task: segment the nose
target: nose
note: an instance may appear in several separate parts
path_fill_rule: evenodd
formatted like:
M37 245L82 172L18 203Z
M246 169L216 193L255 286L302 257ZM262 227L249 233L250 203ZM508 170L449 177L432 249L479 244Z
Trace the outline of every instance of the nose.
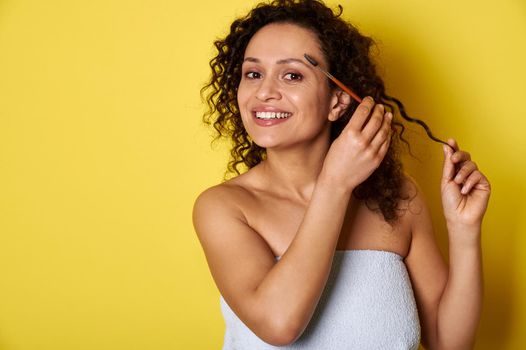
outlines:
M262 80L256 93L256 98L262 101L267 101L273 99L281 99L281 94L278 86L279 82L275 81L276 80L268 77Z

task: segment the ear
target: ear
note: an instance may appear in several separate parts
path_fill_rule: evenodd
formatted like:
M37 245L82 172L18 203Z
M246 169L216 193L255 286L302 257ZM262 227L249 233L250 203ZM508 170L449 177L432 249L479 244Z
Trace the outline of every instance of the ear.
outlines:
M349 106L351 102L351 97L346 93L340 89L336 89L332 94L329 113L328 118L331 121L336 121L342 116Z

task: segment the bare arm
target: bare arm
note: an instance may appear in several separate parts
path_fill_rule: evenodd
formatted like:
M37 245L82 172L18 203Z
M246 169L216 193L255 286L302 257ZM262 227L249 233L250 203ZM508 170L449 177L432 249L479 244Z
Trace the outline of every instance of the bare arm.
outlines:
M278 263L264 240L248 226L242 212L236 205L236 198L239 194L217 187L204 192L197 200L194 209L194 225L203 248L213 277L222 295L239 318L259 337L270 344L281 345L291 343L301 335L310 320L325 286L330 270L334 253L352 190L378 167L387 150L390 138L390 118L384 118L384 109L377 106L368 122L366 122L374 103L366 98L338 139L333 142L325 161L303 219L294 238L286 252ZM357 169L352 175L348 174L350 168Z
M292 342L302 331L310 319L326 282L349 197L350 193L333 191L330 186L320 182L316 186L309 206L296 236L279 262L275 262L274 256L264 240L245 223L242 213L238 211L236 220L230 217L237 210L224 202L229 196L222 196L221 201L211 197L217 189L204 194L198 199L194 213L196 230L199 235L211 271L218 288L229 305L241 320L257 335L270 344L283 345Z
M439 305L437 324L437 349L469 349L473 348L477 328L481 314L483 286L482 277L482 263L480 239L476 238L470 243L452 242L450 238L449 251L449 258L450 262L448 280ZM480 237L480 229L461 229L455 232L458 229L450 228L448 230L450 237L456 235L471 235L475 237Z
M422 338L424 346L429 349L471 349L473 345L482 307L482 271L480 233L481 222L486 208L490 190L489 184L471 160L468 153L460 151L453 140L449 142L457 151L445 153L444 173L442 181L442 198L449 236L449 269L442 259L435 241L429 212L420 192L412 204L415 214L413 220L411 250L406 259L419 309L423 333ZM455 164L459 164L459 170L455 171ZM462 186L466 189L466 193L461 193Z

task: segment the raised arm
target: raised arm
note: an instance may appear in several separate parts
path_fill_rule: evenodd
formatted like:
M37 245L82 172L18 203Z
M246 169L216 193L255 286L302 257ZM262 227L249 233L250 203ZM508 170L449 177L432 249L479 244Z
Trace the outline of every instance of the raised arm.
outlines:
M422 326L422 340L426 349L472 349L482 307L482 288L481 229L482 219L486 209L490 192L490 186L483 174L479 172L475 163L471 161L469 153L460 151L454 139L448 142L456 151L445 148L444 152L445 156L442 183L442 199L449 239L449 268L444 262L440 254L434 238L430 215L420 191L411 204L413 214L412 237L411 248L406 260L417 302Z
M240 188L229 188L224 184L205 191L197 200L194 207L194 225L203 248L213 277L223 297L239 318L259 337L266 342L275 345L284 345L295 341L303 332L311 318L327 281L341 228L353 189L376 169L385 155L389 145L391 116L384 117L384 106L374 106L373 100L367 97L357 110L344 131L333 143L327 155L302 221L295 236L286 252L277 264L270 248L260 235L249 226L242 211L236 203L250 195Z

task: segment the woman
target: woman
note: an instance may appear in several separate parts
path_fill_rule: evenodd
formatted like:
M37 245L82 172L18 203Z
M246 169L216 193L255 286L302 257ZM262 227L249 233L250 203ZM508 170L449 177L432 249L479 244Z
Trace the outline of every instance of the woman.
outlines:
M396 151L404 126L392 115L394 100L387 95L368 55L372 42L320 2L312 0L298 1L282 0L259 5L244 18L236 20L226 38L215 43L219 53L211 62L212 80L206 87L210 109L208 119L222 135L230 136L234 144L230 169L240 175L201 193L194 206L194 225L213 277L221 294L221 305L227 326L224 349L271 349L277 346L293 349L417 349L421 335L423 346L432 349L464 349L472 347L481 310L482 286L480 231L490 192L490 185L466 152L451 139L444 148L442 198L450 245L450 266L445 265L434 238L429 212L419 188L402 170ZM358 104L303 58L306 53L365 99ZM245 165L249 171L239 174L239 165Z

